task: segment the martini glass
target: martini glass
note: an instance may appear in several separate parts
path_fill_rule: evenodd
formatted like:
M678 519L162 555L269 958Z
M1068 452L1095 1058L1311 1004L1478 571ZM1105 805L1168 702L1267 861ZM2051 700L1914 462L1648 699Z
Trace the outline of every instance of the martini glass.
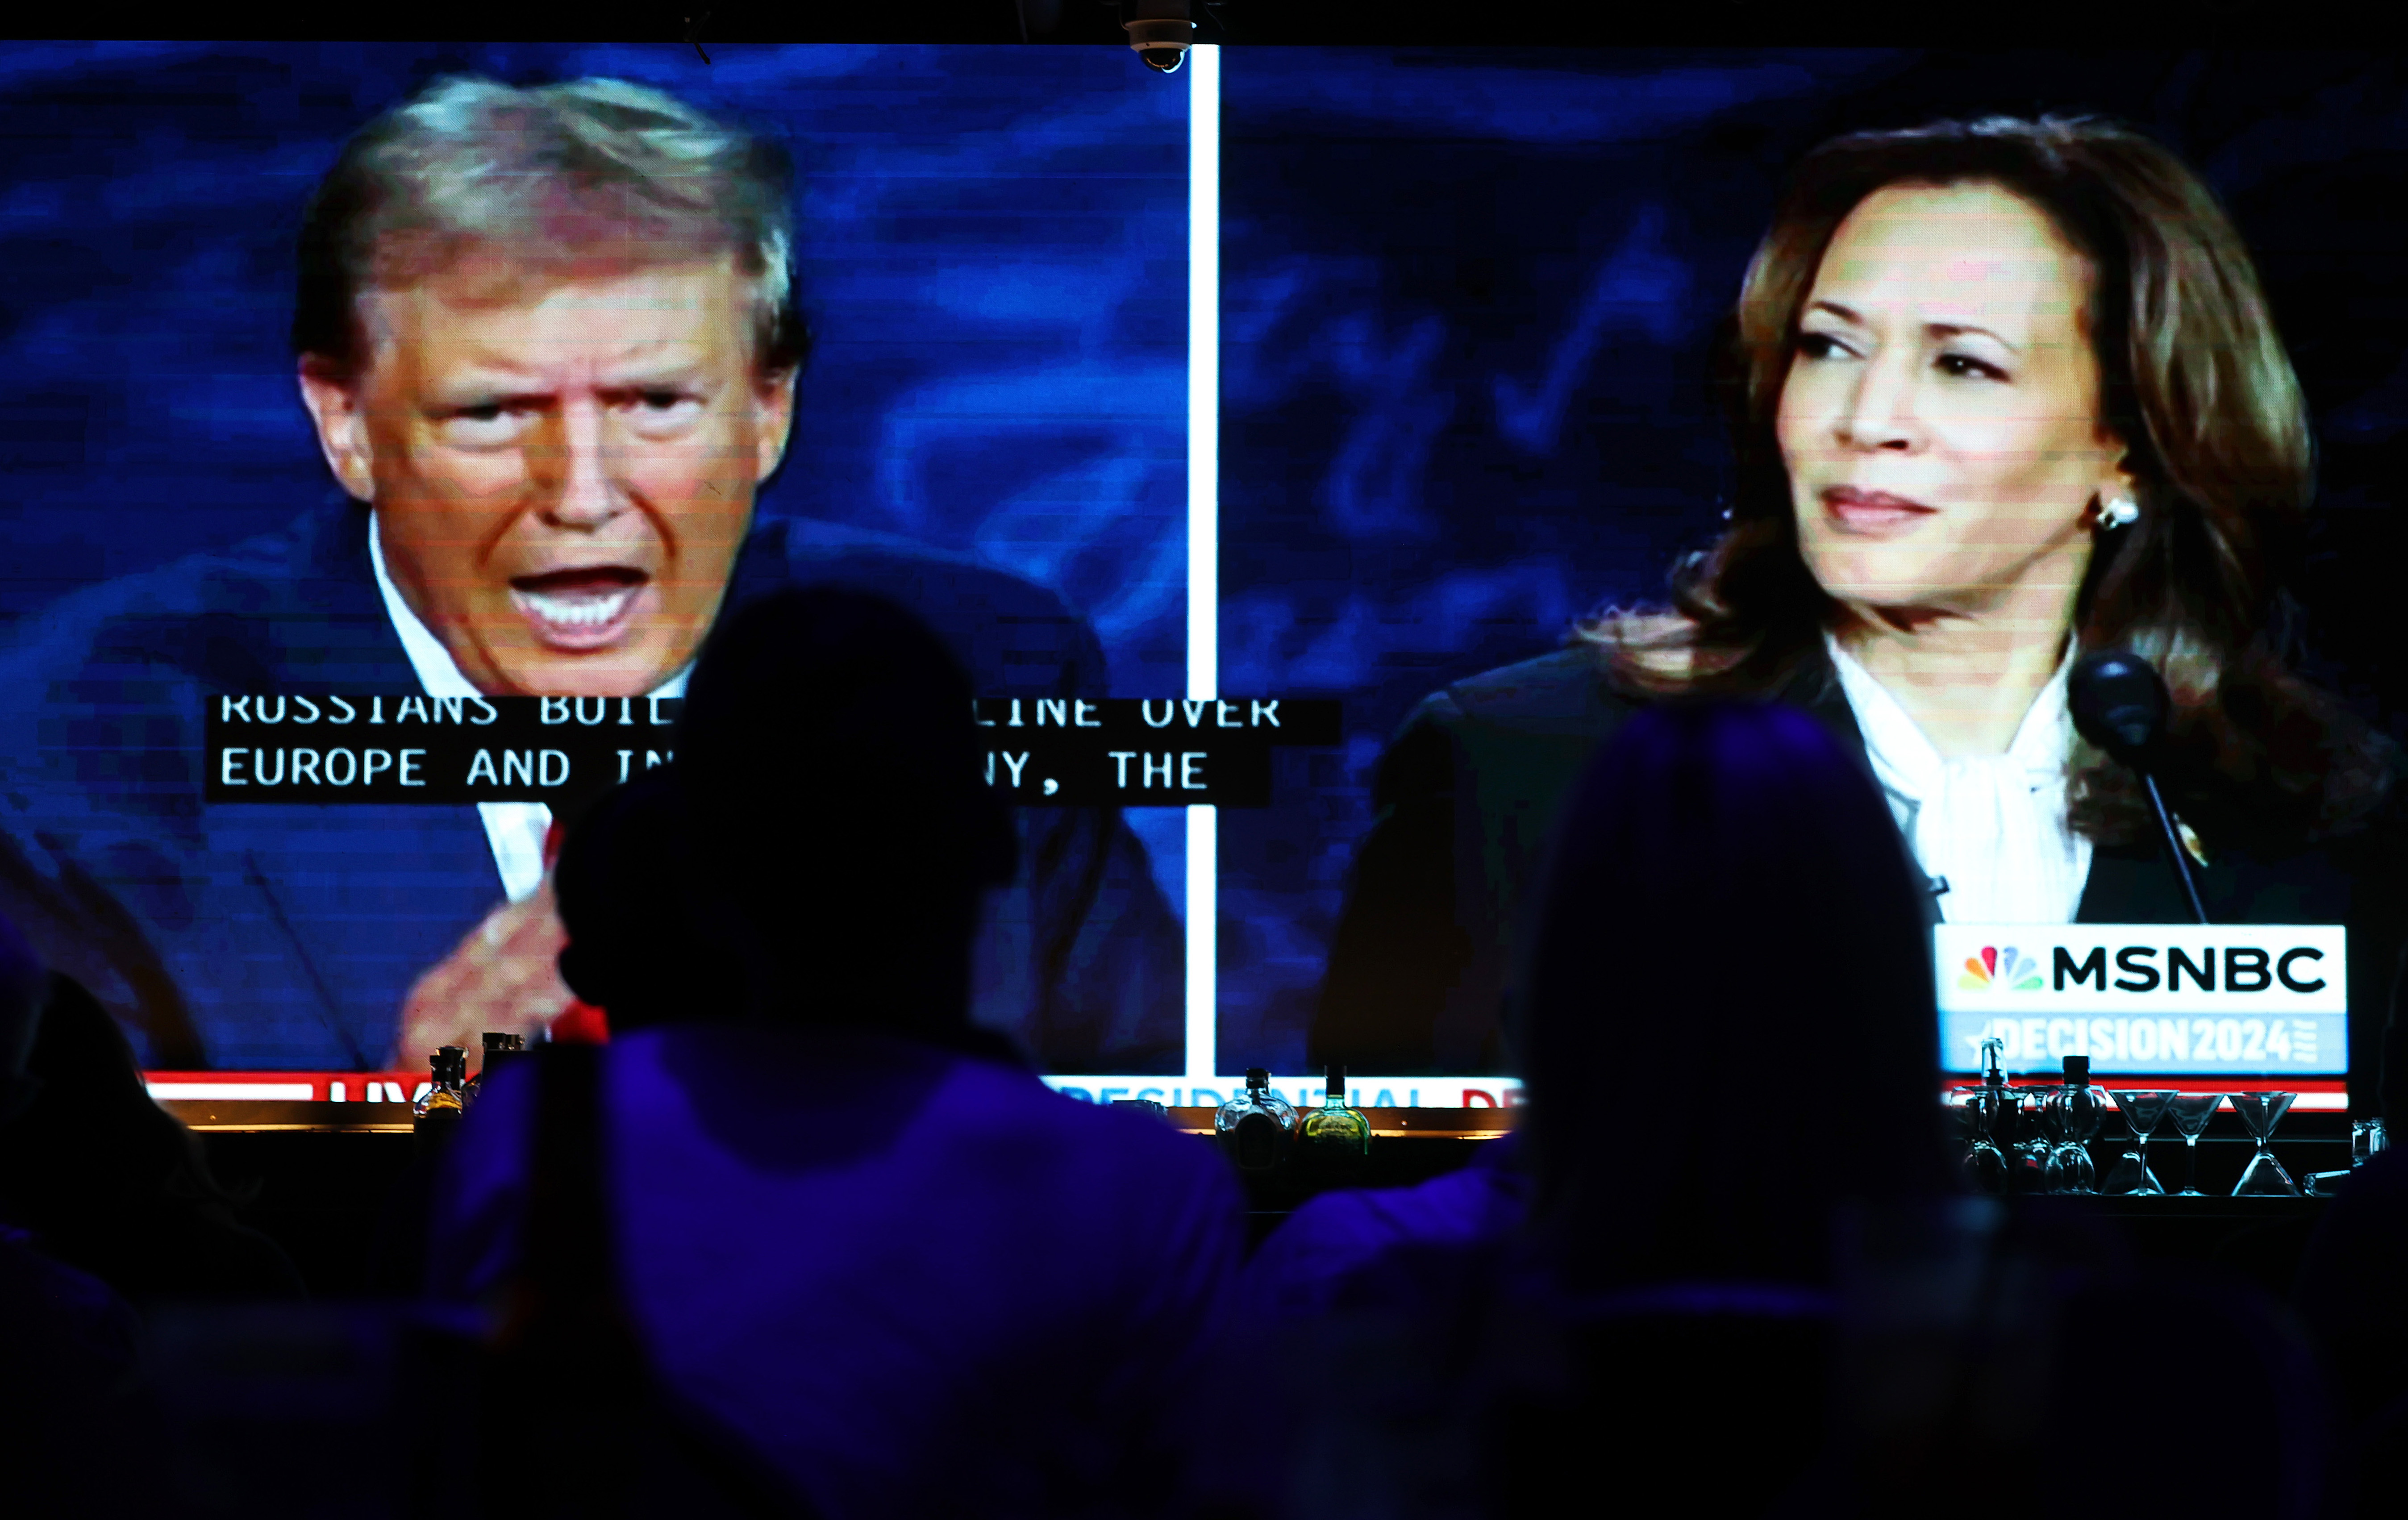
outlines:
M2179 1196L2195 1197L2202 1195L2196 1185L2196 1144L2224 1099L2224 1095L2186 1093L2174 1097L2168 1105L2167 1113L2186 1143L2186 1185Z
M2154 1131L2179 1093L2172 1090L2119 1090L2110 1093L2131 1135L2134 1148L2124 1153L2111 1170L2102 1190L2108 1194L2161 1196L2166 1192L2146 1163L2146 1146Z
M2275 1128L2298 1095L2290 1093L2257 1092L2230 1094L2230 1099L2256 1143L2256 1150L2232 1196L2300 1196L2300 1189L2272 1154L2270 1143Z

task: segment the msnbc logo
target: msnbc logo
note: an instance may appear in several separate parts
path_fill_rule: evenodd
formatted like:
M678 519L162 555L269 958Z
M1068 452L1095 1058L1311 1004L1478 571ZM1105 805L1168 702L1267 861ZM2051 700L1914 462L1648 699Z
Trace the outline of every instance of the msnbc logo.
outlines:
M2042 989L2044 982L2038 964L2011 945L2003 950L1985 944L1976 955L1968 957L1964 962L1964 970L1957 980L1957 987L1966 990L1987 990L1998 988L2019 991Z

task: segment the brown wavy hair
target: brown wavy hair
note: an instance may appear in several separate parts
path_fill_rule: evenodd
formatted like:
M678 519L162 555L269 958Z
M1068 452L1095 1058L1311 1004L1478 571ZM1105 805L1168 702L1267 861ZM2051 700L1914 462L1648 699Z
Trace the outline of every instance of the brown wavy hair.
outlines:
M2301 394L2244 245L2207 186L2169 151L2133 130L2097 119L1987 119L1846 136L1823 143L1802 160L1751 264L1726 331L1718 383L1738 457L1727 527L1714 544L1675 565L1670 608L1610 609L1583 624L1578 635L1601 646L1612 681L1628 695L1767 695L1788 685L1816 656L1838 609L1803 562L1774 419L1822 253L1847 215L1874 191L1892 185L1995 184L2039 208L2086 261L2091 276L2082 322L2100 372L2101 423L2123 442L2142 514L2134 526L2100 533L2073 617L2080 649L2128 648L2157 666L2172 695L2166 777L2186 815L2210 839L2317 838L2348 829L2378 805L2389 788L2395 756L2387 740L2292 669L2292 610L2283 584L2301 551L2313 488L2313 449ZM2102 842L2144 839L2151 821L2136 778L2085 743L2070 764L2072 825Z

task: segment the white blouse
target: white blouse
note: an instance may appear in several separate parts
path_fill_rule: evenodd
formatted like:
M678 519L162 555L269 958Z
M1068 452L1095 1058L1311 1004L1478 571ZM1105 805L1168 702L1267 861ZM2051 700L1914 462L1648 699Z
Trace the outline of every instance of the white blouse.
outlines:
M1936 898L1942 919L1956 923L2065 924L2074 921L2091 862L2092 842L2069 827L2066 770L2074 735L2066 699L2072 650L2028 710L2004 755L1943 757L1892 694L1827 634L1827 643L1842 686L1866 743L1873 771L1924 872L1946 885Z

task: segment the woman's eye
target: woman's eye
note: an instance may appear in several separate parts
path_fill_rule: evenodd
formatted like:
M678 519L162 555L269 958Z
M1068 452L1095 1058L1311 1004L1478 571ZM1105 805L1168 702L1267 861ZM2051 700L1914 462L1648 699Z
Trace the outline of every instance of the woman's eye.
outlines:
M2007 379L2004 372L1996 366L1968 355L1943 352L1935 363L1944 373L1958 378L1978 378L1999 380Z
M1799 354L1811 359L1824 359L1842 351L1842 346L1835 337L1828 334L1809 332L1799 335L1797 345Z

